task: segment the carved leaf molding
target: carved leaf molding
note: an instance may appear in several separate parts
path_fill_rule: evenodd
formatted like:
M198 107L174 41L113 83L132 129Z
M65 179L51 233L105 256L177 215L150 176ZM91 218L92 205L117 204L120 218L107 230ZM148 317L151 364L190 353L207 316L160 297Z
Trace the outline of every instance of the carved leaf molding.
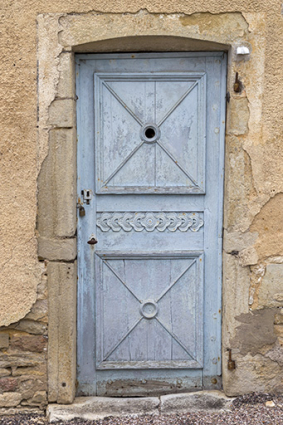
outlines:
M151 232L155 230L162 232L167 229L172 232L179 230L185 232L189 230L196 233L204 224L202 214L194 212L142 212L106 212L99 215L97 219L97 226L104 232L111 230L117 232L123 230L126 232L135 231L140 232L144 230Z

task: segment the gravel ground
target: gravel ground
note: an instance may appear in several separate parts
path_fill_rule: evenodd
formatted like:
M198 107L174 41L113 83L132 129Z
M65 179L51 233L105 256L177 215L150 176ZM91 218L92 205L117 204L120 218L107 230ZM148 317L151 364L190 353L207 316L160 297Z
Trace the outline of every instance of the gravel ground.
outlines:
M214 413L206 412L189 412L179 415L149 416L116 418L110 417L103 420L91 421L76 419L71 421L61 422L57 422L57 425L151 425L216 425L221 424L232 425L236 424L249 425L260 425L262 424L283 425L283 396L254 393L247 395L238 397L233 402L233 406L231 411ZM42 415L17 415L11 416L0 417L0 425L43 425L47 424L46 418Z

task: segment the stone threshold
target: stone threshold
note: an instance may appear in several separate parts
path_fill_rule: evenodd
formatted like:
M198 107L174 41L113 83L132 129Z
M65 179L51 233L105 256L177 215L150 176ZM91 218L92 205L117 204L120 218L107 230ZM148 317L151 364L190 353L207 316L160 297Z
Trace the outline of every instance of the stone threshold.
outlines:
M192 393L184 393L165 395L158 397L145 397L141 398L133 397L126 398L108 397L79 397L75 399L73 404L67 405L49 404L47 410L47 415L49 422L55 422L61 420L65 421L77 418L88 420L96 420L105 418L110 416L114 417L152 415L181 414L190 411L204 410L209 411L230 410L232 404L233 398L227 397L222 391L201 391Z

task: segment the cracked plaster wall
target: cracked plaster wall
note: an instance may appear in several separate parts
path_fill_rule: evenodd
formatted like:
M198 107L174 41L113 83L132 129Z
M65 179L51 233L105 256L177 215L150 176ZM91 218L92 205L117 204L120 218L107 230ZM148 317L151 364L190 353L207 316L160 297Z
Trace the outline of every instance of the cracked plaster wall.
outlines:
M283 49L282 45L283 21L280 1L270 0L261 5L258 1L224 0L216 1L168 2L126 1L120 2L70 1L31 2L3 0L1 8L1 37L0 42L3 58L0 65L1 121L1 177L0 188L2 203L0 218L1 254L0 266L1 270L0 323L3 334L9 329L30 332L25 322L31 319L34 326L42 326L40 317L29 319L41 292L42 278L47 272L42 260L51 267L58 267L58 261L74 261L75 228L72 213L66 221L57 212L60 205L60 174L46 191L37 193L37 182L53 170L53 164L48 163L48 154L60 146L74 141L73 95L72 50L93 50L92 41L101 42L100 50L105 48L104 40L119 36L159 36L186 37L230 47L228 70L228 89L232 95L227 110L226 159L225 181L223 281L223 371L225 392L231 395L257 390L282 389L282 355L281 348L283 333L281 309L283 305L282 276L283 261L282 242L282 154L283 100L282 73ZM245 346L245 335L257 331L259 324L274 332L254 350ZM55 209L55 218L47 214L39 221L37 228L40 235L38 253L36 236L37 194L40 203L49 202ZM245 43L251 47L252 53L249 60L238 61L234 54L234 46ZM227 355L226 348L231 348L237 367L235 371L228 372L226 366ZM244 87L242 93L234 93L233 86L236 70ZM74 206L74 193L68 193L61 205ZM39 99L37 92L37 59L40 60L38 83ZM61 122L55 122L60 113ZM62 238L66 246L62 249ZM58 395L55 389L54 401ZM74 165L74 157L69 160Z

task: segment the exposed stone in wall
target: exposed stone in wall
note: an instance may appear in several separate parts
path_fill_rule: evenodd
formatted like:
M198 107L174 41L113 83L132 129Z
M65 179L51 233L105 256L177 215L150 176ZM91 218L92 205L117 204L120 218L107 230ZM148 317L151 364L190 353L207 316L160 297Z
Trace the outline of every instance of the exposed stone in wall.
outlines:
M249 300L249 311L235 318L238 323L235 327L236 332L230 342L230 347L237 365L236 370L231 373L232 377L227 388L227 394L234 394L240 393L233 381L240 381L247 388L256 388L263 391L282 392L283 386L283 364L282 360L283 346L283 292L282 221L282 194L278 194L269 199L255 216L249 229L256 238L247 244L250 248L239 247L239 251L236 256L241 266L249 269L250 277ZM255 372L248 372L247 356L249 356L251 368ZM245 372L247 378L243 378Z
M42 275L40 283L37 288L37 298L26 318L9 326L0 328L0 414L15 413L24 409L28 406L29 408L44 409L47 403L47 349L48 345L47 326L48 317L46 268L47 264L42 263Z
M43 335L31 335L25 332L20 333L11 328L0 332L5 332L9 337L9 347L0 350L0 407L35 406L42 409L47 405L47 366L46 362L47 352L47 337ZM26 344L32 339L30 347Z

